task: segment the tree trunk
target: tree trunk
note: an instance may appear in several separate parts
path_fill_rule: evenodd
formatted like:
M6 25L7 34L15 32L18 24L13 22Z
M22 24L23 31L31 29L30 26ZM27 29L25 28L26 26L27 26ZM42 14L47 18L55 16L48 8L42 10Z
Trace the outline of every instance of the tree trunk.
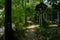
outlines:
M5 0L5 40L13 40L13 33L11 21L11 0Z

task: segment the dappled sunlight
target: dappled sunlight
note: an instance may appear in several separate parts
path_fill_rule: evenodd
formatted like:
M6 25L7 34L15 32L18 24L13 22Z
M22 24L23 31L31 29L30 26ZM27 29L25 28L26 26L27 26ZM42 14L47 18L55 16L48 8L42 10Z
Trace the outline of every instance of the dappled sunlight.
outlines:
M6 6L8 5L5 6L5 4L3 0L0 0L1 1L0 4L0 39L4 39L5 40L5 39L1 37L3 37L7 38L7 37L11 38L10 37L12 38L13 36L14 40L60 40L60 2L59 0L57 4L57 0L10 0L12 1L12 5L10 5L11 7ZM9 2L7 4L11 4ZM4 11L6 8L6 12ZM11 11L9 12L8 13L9 10ZM6 23L3 22L7 21L6 22ZM10 14L12 15L9 15ZM5 36L6 34L6 37ZM11 8L11 10L10 9Z
M58 27L58 25L54 24L48 26L52 27Z
M32 28L39 27L39 25L32 25L30 26L26 27L28 28Z

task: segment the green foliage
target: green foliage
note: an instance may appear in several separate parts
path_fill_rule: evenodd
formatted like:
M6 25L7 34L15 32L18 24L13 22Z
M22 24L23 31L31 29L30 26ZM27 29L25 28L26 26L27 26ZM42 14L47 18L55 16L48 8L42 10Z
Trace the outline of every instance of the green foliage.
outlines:
M1 12L0 13L0 27L4 26L4 11L3 11ZM5 0L0 0L0 10L2 10L4 8L5 4Z
M0 9L2 9L5 5L5 0L0 0Z
M57 32L55 30L51 29L47 29L43 27L39 27L41 28L37 28L36 31L37 32L38 30L38 34L39 33L45 37L53 37L55 32Z
M24 0L25 1L19 0L12 0L12 22L15 24L18 29L21 29L22 27L22 30L25 24L25 17L27 17L33 18L34 14L34 10L36 9L34 9L36 4L32 3L31 5L31 2L28 2ZM26 19L27 19L28 18L26 18Z
M20 27L22 29L24 24L25 14L24 10L22 6L22 2L21 4L19 3L23 1L18 0L16 1L12 0L12 21L18 29L19 31Z
M4 26L4 18L5 20L4 16L4 12L0 12L0 27Z
M46 28L50 27L49 26L48 27L49 23L46 19L42 19L42 27Z

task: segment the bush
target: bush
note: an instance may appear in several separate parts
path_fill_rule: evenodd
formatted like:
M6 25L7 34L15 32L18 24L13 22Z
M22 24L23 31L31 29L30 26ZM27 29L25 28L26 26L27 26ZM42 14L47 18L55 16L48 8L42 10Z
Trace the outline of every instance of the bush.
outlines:
M43 36L47 39L47 37L51 39L54 35L56 31L52 29L47 29L43 27L38 28L36 29L36 33L37 35L41 34Z

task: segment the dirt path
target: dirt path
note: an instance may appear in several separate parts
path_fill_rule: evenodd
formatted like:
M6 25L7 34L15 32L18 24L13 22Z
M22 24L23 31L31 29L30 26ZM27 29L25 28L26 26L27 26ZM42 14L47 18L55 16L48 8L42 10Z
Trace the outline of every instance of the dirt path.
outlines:
M33 29L39 26L40 25L32 25L26 28L28 29L27 32L28 30L27 35L28 35L26 40L37 40L35 32L35 29Z
M27 27L28 30L26 31L28 31L27 34L28 35L26 40L37 40L37 38L35 32L35 28L39 28L39 25L32 25ZM57 26L55 25L49 25L52 26Z

